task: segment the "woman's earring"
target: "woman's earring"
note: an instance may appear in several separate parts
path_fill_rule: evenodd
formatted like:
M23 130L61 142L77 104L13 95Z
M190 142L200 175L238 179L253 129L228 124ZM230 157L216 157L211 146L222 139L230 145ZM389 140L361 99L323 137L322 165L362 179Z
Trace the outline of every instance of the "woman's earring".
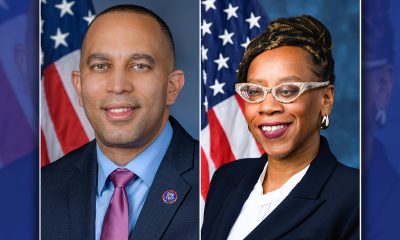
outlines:
M329 116L328 115L324 115L322 119L321 128L322 129L324 130L328 128L329 126L329 122L330 124L329 120Z

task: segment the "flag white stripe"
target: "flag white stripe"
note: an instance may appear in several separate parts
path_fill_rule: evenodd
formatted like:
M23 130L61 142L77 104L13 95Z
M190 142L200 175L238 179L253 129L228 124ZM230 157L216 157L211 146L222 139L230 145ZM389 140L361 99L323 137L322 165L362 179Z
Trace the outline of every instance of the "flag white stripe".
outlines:
M63 151L62 149L53 124L48 111L47 99L46 98L44 90L43 92L44 87L43 80L41 82L40 80L41 88L40 86L41 96L41 124L46 142L46 146L49 157L49 162L53 162L64 155Z
M64 88L77 115L87 136L91 141L94 137L94 132L87 118L83 109L79 104L78 97L75 91L72 81L72 76L71 74L73 70L79 70L80 49L75 51L66 55L57 61L55 62L55 66L58 72L63 84Z
M210 150L210 132L208 124L202 131L201 129L201 146L204 153L207 159L208 168L209 172L209 181L211 181L212 176L216 169L216 167L213 160L211 159Z
M234 95L224 101L216 105L213 109L226 135L232 151L236 159L247 158L253 158L258 157L261 155L254 138L250 132L247 127L247 123L236 99Z
M204 213L203 215L205 206L205 201L201 195L200 196L200 210L199 208L200 212L200 225L201 227L203 223Z

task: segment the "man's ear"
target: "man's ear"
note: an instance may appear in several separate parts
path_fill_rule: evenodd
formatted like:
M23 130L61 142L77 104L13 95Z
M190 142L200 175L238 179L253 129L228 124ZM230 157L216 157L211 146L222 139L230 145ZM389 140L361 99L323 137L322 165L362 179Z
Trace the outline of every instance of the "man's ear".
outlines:
M322 98L322 115L330 115L333 107L334 99L334 85L331 84L324 88Z
M167 96L167 103L166 101L167 106L171 106L176 100L183 86L185 81L184 76L184 74L182 70L174 70L174 71L170 73L168 82L167 91L168 89Z
M81 83L80 72L76 70L73 70L71 76L72 74L72 81L73 85L78 97L79 103L83 108L82 94L81 87Z

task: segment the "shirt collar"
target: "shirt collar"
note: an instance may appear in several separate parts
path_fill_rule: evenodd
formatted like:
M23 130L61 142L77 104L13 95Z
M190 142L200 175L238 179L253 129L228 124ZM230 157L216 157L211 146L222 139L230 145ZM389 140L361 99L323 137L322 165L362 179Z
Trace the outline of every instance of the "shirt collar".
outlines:
M137 175L144 183L148 187L150 187L152 183L159 166L166 152L172 138L173 130L171 124L167 121L166 125L156 140L152 143L142 152L131 160L129 162L127 165L122 167L128 169ZM101 195L108 177L114 170L121 167L116 164L106 157L97 143L96 149L97 153L97 159L99 167L98 170L98 185L97 194Z
M254 196L253 196L255 200L261 203L266 203L270 202L274 200L278 201L282 201L290 192L301 180L303 178L307 171L310 165L308 165L303 169L289 178L281 187L271 192L264 194L263 191L263 186L262 186L266 173L268 166L268 161L267 161L261 174L253 190Z

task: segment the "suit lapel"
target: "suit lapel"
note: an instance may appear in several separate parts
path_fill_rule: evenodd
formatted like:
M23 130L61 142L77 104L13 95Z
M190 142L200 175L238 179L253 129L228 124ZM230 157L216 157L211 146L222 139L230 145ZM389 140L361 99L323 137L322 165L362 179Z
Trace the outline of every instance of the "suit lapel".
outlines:
M241 210L245 202L250 194L260 175L265 165L267 160L267 156L263 155L259 159L254 166L238 183L232 190L226 198L225 203L221 204L223 208L216 218L215 223L218 223L218 227L214 228L216 232L213 234L213 238L218 239L225 239L227 238L232 227L240 213Z
M251 232L245 239L259 239L261 235L266 239L278 239L284 234L289 231L303 220L313 213L313 211L319 207L324 201L316 199L305 199L299 198L293 197L295 198L286 198L272 213Z
M68 204L70 211L70 223L71 239L94 239L95 233L95 201L97 181L97 163L95 147L95 142L93 141L88 147L86 152L82 154L81 159L75 166L76 167L68 183Z
M311 164L306 174L300 182L277 208L263 221L245 238L248 239L259 239L261 235L265 239L276 239L281 237L286 233L290 231L305 219L311 215L317 208L323 204L325 200L319 198L319 195L337 165L337 160L331 152L328 144L325 138L321 137L321 141L320 150L317 156Z
M198 191L197 186L192 186L185 181L182 177L184 173L193 167L193 159L194 145L189 143L193 143L188 138L184 131L177 121L170 117L170 122L173 128L173 136L171 142L165 155L157 172L149 192L134 229L129 239L160 239L190 190L194 191ZM162 196L166 190L174 190L177 194L177 200L173 203L165 203Z

